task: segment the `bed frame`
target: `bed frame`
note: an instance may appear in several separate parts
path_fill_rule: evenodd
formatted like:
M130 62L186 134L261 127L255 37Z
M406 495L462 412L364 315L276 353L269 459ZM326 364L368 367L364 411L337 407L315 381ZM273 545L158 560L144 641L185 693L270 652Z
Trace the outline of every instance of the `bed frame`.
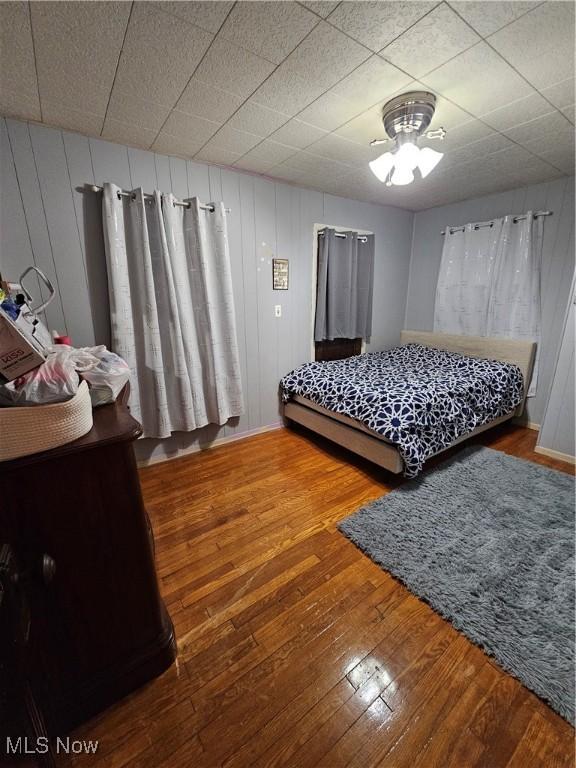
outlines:
M395 446L360 423L348 417L336 414L302 397L296 397L283 406L284 419L298 423L384 468L396 474L401 473L405 467ZM536 344L529 341L453 335L403 330L401 334L401 344L416 343L473 357L494 359L517 365L522 371L526 383L530 381L534 363ZM527 385L524 398L516 410L478 427L470 433L461 437L439 453L484 431L522 414L526 396Z

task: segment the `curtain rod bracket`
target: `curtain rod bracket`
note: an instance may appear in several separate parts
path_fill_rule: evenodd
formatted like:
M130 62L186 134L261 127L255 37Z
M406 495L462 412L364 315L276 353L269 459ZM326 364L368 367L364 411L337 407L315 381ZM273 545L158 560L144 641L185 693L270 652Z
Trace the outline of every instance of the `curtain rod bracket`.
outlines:
M361 242L368 242L367 237L367 235L358 234L357 239ZM346 233L337 231L335 231L335 237L338 238L346 238ZM325 230L319 230L317 234L320 236L324 236L325 232Z
M465 226L458 227L448 227L440 232L441 236L445 236L447 234L453 234L459 231L465 231ZM493 227L494 221L490 221L473 224L473 229L476 230L487 227ZM545 217L554 215L552 211L538 211L533 214L533 218ZM513 216L513 224L526 219L526 215Z
M87 189L93 192L103 192L103 187L96 185L86 185L82 187L76 187L76 191L83 192ZM119 190L117 194L119 198L124 197L128 197L133 200L137 198L133 191L123 190ZM174 206L178 206L186 208L190 208L190 202L183 200L174 200ZM211 212L215 212L215 206L212 204L207 204L201 203L200 208ZM154 200L154 196L147 193L143 193L145 200ZM226 213L230 213L232 209L228 208L224 208Z

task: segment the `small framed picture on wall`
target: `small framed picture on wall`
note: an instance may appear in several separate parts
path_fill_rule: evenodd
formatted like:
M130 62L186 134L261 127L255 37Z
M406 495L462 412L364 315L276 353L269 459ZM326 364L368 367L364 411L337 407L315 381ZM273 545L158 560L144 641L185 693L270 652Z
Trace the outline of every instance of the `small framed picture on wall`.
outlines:
M289 282L289 259L273 258L273 290L288 290Z

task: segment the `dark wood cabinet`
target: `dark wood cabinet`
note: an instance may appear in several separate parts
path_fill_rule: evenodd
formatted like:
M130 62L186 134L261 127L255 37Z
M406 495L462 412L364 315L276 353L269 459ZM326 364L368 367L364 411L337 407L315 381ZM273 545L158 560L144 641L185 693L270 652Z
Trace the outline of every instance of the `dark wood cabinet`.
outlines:
M149 521L143 503L132 443L140 434L140 425L131 417L124 398L119 402L94 410L94 427L85 437L56 449L0 464L1 499L0 504L0 538L11 546L23 573L29 572L30 629L28 675L50 735L63 734L168 668L175 658L176 648L172 624L159 593ZM45 554L55 563L52 578L46 579L35 573L46 565Z

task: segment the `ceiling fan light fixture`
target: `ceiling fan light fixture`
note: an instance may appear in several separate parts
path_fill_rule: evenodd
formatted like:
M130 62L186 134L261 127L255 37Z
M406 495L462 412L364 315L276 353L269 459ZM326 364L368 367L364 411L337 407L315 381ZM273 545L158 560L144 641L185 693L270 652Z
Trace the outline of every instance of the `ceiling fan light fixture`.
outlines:
M413 171L419 164L420 149L412 142L404 142L394 155L396 168L408 169L408 170Z
M374 160L369 163L369 166L376 177L382 182L386 182L396 158L392 152L386 152Z
M418 167L422 178L425 178L437 165L443 157L445 155L428 147L424 148L420 149L418 163Z
M385 104L382 110L382 118L386 132L395 145L395 150L388 152L368 164L377 178L388 185L405 185L414 181L414 172L417 168L421 178L425 178L436 166L444 155L427 147L420 149L417 144L418 138L425 134L434 115L436 100L434 94L424 91L414 91L394 98ZM440 128L425 135L429 138L443 138L445 134L444 128ZM370 144L375 145L383 142L375 140Z
M404 167L400 166L396 166L391 178L391 184L396 186L407 185L414 181L414 175L411 169Z

